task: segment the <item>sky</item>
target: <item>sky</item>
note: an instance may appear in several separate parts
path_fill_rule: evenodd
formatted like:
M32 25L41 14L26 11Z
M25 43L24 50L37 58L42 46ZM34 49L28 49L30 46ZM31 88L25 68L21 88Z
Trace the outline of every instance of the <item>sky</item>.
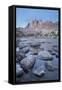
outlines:
M41 9L36 9L22 8L16 8L16 27L25 27L28 23L29 22L30 22L35 19L38 20L49 21L53 21L54 22L58 21L58 11L57 10L53 10Z

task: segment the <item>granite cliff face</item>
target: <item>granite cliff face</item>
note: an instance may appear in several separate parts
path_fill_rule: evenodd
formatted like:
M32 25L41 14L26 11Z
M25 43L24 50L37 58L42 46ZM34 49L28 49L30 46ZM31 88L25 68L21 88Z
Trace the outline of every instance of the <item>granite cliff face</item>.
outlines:
M16 29L16 34L17 36L21 36L25 35L29 36L32 35L30 36L35 35L41 35L44 34L42 35L47 34L51 34L51 32L55 33L56 35L58 32L58 22L55 22L55 23L51 21L45 21L45 22L41 20L35 20L37 19L34 20L27 24L28 25L24 28L21 27L17 28Z

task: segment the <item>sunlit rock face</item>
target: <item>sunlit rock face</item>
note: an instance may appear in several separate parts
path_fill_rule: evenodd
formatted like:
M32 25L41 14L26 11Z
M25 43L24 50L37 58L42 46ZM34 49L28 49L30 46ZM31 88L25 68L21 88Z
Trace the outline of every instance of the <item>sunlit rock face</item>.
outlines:
M27 23L26 27L22 28L22 27L17 28L16 31L16 36L19 37L21 36L32 35L30 36L35 35L50 34L48 35L56 34L57 36L58 32L58 22L46 21L45 22L41 20L37 20L35 19L31 21L32 22ZM53 32L53 33L52 34L52 32Z

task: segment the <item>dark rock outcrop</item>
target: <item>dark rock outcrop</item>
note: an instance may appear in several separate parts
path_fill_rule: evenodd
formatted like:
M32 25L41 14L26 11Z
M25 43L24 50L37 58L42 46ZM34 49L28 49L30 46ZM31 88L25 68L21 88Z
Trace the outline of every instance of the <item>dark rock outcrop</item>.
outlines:
M23 70L18 62L17 64L16 62L16 76L19 77L23 74Z

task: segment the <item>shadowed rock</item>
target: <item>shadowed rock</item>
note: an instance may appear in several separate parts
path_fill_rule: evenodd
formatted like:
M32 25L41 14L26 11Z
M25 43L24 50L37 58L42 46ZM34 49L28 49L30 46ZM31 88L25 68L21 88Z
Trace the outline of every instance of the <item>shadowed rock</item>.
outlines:
M32 47L39 47L40 45L40 43L38 42L33 42L29 45Z
M16 47L20 46L19 45L20 40L16 40Z
M38 53L38 48L30 48L30 52L32 52L32 55L37 55Z
M20 42L19 44L19 48L22 49L28 46L26 43L22 43Z
M18 61L21 61L25 56L25 54L20 52L16 52L16 58L17 60L16 61L20 60Z
M29 51L29 47L25 47L22 49L20 49L20 52L23 53L28 53Z
M16 65L16 76L19 77L23 74L23 70L19 64L17 62Z
M48 71L52 71L57 70L57 66L52 63L51 61L47 61L45 64L47 70L48 68Z

